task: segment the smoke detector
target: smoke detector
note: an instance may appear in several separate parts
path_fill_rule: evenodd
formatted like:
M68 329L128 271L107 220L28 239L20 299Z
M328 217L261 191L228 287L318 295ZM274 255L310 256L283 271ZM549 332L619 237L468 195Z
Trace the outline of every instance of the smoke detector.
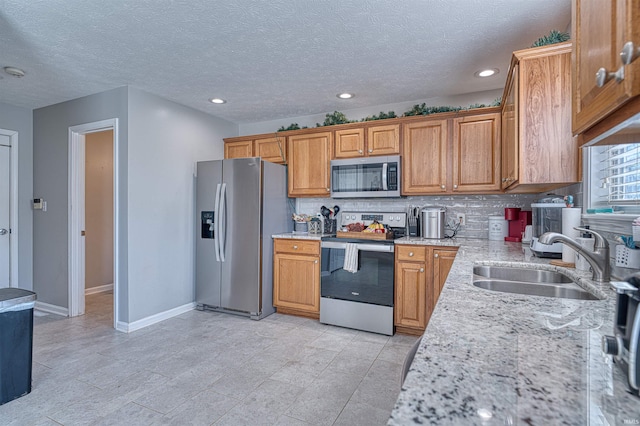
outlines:
M25 76L25 72L19 68L7 66L8 67L4 67L4 71L8 74L12 76L17 78L21 78Z

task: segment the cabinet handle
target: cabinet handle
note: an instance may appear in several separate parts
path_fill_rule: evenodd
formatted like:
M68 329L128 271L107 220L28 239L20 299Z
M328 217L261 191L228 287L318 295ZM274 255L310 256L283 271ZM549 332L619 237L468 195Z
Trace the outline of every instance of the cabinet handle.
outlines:
M363 150L359 150L358 152L359 154L363 154Z
M373 149L369 149L368 151L369 153L373 153Z
M295 245L294 244L293 249L297 249L296 250L299 248L297 247L299 246Z
M420 270L419 270L421 273L424 272L424 268L420 268Z
M624 45L620 54L621 60L624 65L628 65L632 63L636 59L640 56L640 47L636 48L633 42L629 41Z
M317 264L318 262L318 260L316 260L315 259L314 264Z
M453 188L456 189L458 188L458 185L456 184L454 184Z
M446 187L444 184L440 186L443 191L444 189L445 191Z
M438 252L437 254L436 252L434 255L434 258L438 258L439 256Z
M326 190L328 192L330 192L330 188L327 187Z
M599 87L603 87L607 82L613 78L619 83L624 80L624 65L615 72L608 72L605 68L601 68L597 71L596 76L596 85Z
M413 257L414 255L413 251L412 253L411 251L409 254L409 257Z

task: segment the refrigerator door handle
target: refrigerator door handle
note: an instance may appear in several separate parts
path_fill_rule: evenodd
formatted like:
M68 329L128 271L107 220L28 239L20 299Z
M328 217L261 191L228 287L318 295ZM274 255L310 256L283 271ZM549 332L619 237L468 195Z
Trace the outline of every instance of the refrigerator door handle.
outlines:
M222 183L221 192L220 214L219 217L223 220L220 220L219 244L220 258L222 262L225 262L226 244L226 232L227 228L226 223L227 218L226 215L226 206L227 202L226 197L226 183Z
M220 204L221 184L217 184L216 195L214 207L214 249L216 257L216 261L220 262L219 244L220 234L219 228L220 226L220 216L221 218Z

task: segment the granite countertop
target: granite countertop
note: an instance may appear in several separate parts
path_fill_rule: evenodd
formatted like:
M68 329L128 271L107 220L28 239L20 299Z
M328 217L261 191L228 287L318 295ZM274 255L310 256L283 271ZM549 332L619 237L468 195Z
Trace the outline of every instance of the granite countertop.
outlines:
M331 236L333 234L311 234L307 232L291 232L289 233L273 234L272 237L274 239L298 239L321 240L322 237Z
M626 378L610 358L602 355L601 337L612 334L615 308L615 293L606 286L592 282L589 274L578 274L573 270L548 265L549 260L532 256L530 250L519 243L458 238L447 242L460 248L390 418L388 425L424 424L445 425L506 425L516 424L539 425L561 424L572 425L599 425L640 424L640 398L627 393ZM536 268L561 270L578 277L578 284L605 299L588 301L520 295L483 290L472 286L472 268L474 264L513 264L534 263ZM409 238L396 243L436 245L445 240L428 240Z

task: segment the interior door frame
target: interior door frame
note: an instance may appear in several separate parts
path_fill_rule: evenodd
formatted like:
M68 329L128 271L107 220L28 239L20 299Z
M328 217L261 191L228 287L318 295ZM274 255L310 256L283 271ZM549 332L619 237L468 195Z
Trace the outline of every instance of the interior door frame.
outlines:
M18 140L19 132L0 128L0 135L8 136L10 140L10 222L10 267L9 287L18 287L19 280L18 259L18 222L19 218L18 209L18 148L19 150Z
M85 240L83 235L85 220L85 135L103 131L113 130L113 168L114 238L114 268L113 275L114 279L113 298L114 313L113 318L116 330L119 316L119 218L119 166L118 119L115 118L69 127L69 158L68 189L69 193L68 218L68 236L69 240L68 253L69 281L69 317L84 315L85 303Z

